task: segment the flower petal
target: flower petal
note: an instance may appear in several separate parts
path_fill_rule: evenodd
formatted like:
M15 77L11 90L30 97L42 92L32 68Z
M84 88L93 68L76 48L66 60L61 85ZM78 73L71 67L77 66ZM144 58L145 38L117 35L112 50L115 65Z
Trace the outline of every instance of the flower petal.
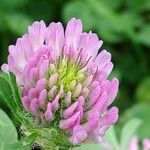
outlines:
M26 111L30 111L30 103L31 103L30 99L26 96L22 98L22 102L23 106L24 107Z
M112 81L111 81L107 91L108 97L109 105L113 102L118 92L119 84L119 82L117 78L113 78Z
M97 111L94 112L94 110L90 115L88 119L88 122L84 124L84 127L86 132L90 132L96 129L97 127L98 129L99 116L100 118L99 112Z
M38 101L39 106L42 108L44 108L44 107L46 103L47 94L47 90L45 89L44 89L40 92L39 96Z
M61 120L59 126L61 129L67 129L74 125L74 124L80 115L80 112L77 112L69 118L67 119Z
M29 38L33 51L36 52L40 47L41 46L43 45L45 38L46 26L44 22L45 21L41 21L39 22L37 21L33 23L31 27L30 25L28 29L29 35L28 34Z
M51 105L53 111L57 111L59 108L60 107L59 104L60 95L58 94L53 101Z
M87 55L86 59L89 59L91 56L93 60L96 56L100 47L101 47L103 42L99 40L97 35L94 33L90 32L88 33L84 33L82 34L79 48L80 50L81 48L84 56L86 52Z
M143 142L143 147L144 149L142 150L150 150L150 139L144 139Z
M90 107L94 105L98 99L101 93L101 88L99 84L97 87L96 85L96 87L91 89L91 92L89 101L89 105Z
M105 50L104 50L100 52L96 58L94 62L95 62L98 68L98 70L102 70L105 66L105 65L111 61L111 54Z
M116 123L118 119L118 108L116 107L112 107L103 117L100 121L100 127L106 126L107 125L111 125Z
M74 127L73 132L73 136L69 138L71 139L69 139L72 144L79 144L84 141L87 137L87 134L84 129L81 125L78 125Z
M55 52L55 55L58 57L59 56L64 45L64 30L62 25L59 21L58 23L51 23L47 29L46 38L46 45L50 46Z
M131 140L130 144L129 145L128 150L139 150L138 145L138 138L137 137L133 137ZM144 148L144 150L145 150L145 149ZM147 148L147 150L148 150L148 149Z
M76 19L74 18L72 19L68 22L65 33L65 37L66 43L68 45L73 45L74 49L75 49L77 50L79 45L80 39L82 32L82 23L80 19Z
M34 116L38 116L39 115L39 111L38 102L37 98L35 98L31 100L30 107L30 111Z
M49 121L53 119L53 115L51 105L50 101L47 106L47 108L44 114L46 120Z
M74 112L78 105L78 101L77 101L70 106L64 111L63 116L64 118L68 118L72 116Z

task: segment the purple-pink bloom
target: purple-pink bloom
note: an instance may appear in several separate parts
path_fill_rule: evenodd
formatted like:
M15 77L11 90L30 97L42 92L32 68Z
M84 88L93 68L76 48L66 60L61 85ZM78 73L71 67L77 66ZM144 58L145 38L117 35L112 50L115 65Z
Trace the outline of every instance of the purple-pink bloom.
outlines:
M106 131L109 127L117 122L118 118L118 108L114 107L110 108L110 106L114 100L118 92L119 81L115 77L109 82L108 77L112 70L113 64L111 61L111 55L108 51L104 50L99 53L97 52L101 47L103 42L98 37L95 33L90 32L85 34L82 30L82 23L80 19L73 18L68 23L66 29L64 29L61 23L51 23L47 28L43 21L37 22L39 21L34 22L28 29L28 33L18 39L15 45L9 46L8 64L2 65L2 70L6 72L11 71L16 75L18 85L19 85L22 91L22 103L26 111L34 117L41 118L42 123L48 123L54 120L58 111L60 116L58 125L68 136L71 143L75 144L79 144L85 141L94 142L98 142L99 137L103 136Z
M148 139L144 139L143 142L143 150L150 150L150 139L146 138Z
M128 148L128 150L139 150L138 142L138 138L136 136L132 138Z
M128 150L139 150L140 148L138 138L136 136L132 138L128 148ZM143 142L143 146L142 150L150 150L150 139L144 139Z

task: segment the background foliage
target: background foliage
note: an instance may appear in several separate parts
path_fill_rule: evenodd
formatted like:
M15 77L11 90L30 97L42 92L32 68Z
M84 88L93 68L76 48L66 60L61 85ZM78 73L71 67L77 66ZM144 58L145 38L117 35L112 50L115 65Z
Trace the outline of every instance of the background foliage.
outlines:
M112 54L115 67L111 76L116 75L120 80L120 89L118 97L115 103L120 108L120 121L118 125L118 129L130 119L133 118L139 118L144 122L138 133L141 139L145 137L150 137L150 121L149 117L150 113L150 47L150 0L80 0L0 0L0 65L7 61L6 58L8 54L8 46L15 43L16 39L24 33L26 32L27 28L33 21L42 19L48 24L53 21L61 21L65 25L68 20L73 17L81 18L83 22L85 31L92 31L97 33L104 42L102 49L108 49ZM0 105L6 112L7 107Z

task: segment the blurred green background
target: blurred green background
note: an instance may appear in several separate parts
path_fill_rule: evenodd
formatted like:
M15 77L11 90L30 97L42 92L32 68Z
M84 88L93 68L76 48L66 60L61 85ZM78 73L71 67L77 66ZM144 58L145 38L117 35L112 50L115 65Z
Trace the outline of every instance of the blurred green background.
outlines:
M118 96L114 104L118 106L120 110L120 120L118 129L128 120L135 117L141 119L143 123L139 131L139 138L150 137L150 0L80 0L0 0L0 65L7 61L6 59L8 54L8 46L15 43L16 39L27 31L27 27L35 20L44 20L48 24L53 21L61 21L65 25L70 18L74 17L82 19L84 27L84 31L92 31L97 33L104 42L102 49L106 49L112 53L113 58L112 58L115 65L113 72L111 76L117 76L120 81L120 88Z

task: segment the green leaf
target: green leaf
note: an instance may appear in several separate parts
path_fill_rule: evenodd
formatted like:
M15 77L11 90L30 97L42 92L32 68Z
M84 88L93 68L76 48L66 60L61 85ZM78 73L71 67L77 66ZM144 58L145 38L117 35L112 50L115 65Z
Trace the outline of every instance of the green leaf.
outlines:
M0 150L30 150L30 147L34 142L38 136L39 134L37 132L33 132L29 135L19 141L18 142L18 137L16 129L14 125L8 116L0 109Z
M12 89L9 83L9 74L8 74L1 72L0 73L0 86L1 84L0 89L0 94L4 101L12 111L14 114L15 114L17 106L15 102L14 103L14 98Z
M38 133L34 133L36 132L33 133L30 135L19 141L15 143L4 143L3 146L3 150L30 150L30 148L33 143L37 137L38 135Z
M14 125L8 116L0 109L0 145L4 143L10 143L17 142L17 138L18 138L16 129Z
M109 128L109 129L106 133L104 137L105 137L106 141L108 141L112 148L112 149L117 150L119 149L119 145L116 135L114 127L113 127Z
M30 146L28 145L24 146L18 142L16 143L4 143L2 148L0 150L30 150Z
M20 111L23 111L23 108L20 95L19 93L19 89L16 82L16 78L14 74L10 72L9 74L10 84L11 85L14 97L14 99L18 109L20 109Z
M19 94L19 90L17 84L16 85L16 80L15 76L11 73L7 74L9 73L0 72L0 85L4 85L2 86L0 86L0 94L2 98L0 100L1 100L3 104L4 103L10 108L13 113L13 115L16 117L13 119L17 119L17 121L21 121L22 119L23 114L24 116L23 111L23 109L21 101L21 98Z
M141 124L141 120L137 119L133 119L128 122L127 123L123 128L122 131L121 135L121 139L120 143L121 145L120 146L120 150L127 150L127 148L129 144L131 139L134 135L138 128Z

